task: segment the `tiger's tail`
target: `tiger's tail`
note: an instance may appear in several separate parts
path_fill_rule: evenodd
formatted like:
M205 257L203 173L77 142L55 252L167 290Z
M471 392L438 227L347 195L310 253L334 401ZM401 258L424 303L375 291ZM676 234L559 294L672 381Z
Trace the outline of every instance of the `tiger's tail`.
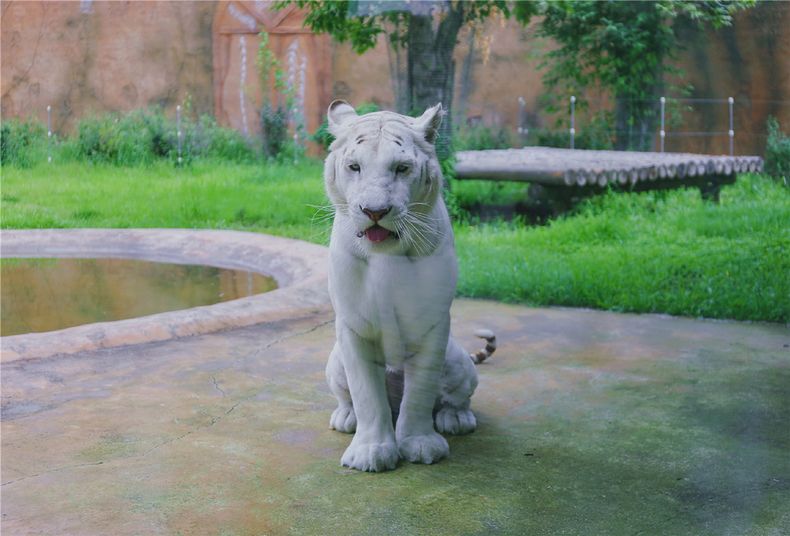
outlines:
M496 337L492 331L485 329L480 329L474 332L477 337L487 340L484 348L470 354L471 361L476 364L480 364L490 357L495 351L497 347L496 342Z

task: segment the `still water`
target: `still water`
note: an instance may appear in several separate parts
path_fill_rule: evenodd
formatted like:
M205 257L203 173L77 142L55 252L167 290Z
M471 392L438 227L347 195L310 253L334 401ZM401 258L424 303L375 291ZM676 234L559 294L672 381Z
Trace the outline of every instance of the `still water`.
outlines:
M95 322L127 319L157 313L213 304L269 291L276 288L276 282L272 278L245 271L223 269L206 266L173 264L123 259L65 259L55 258L33 259L6 259L1 260L0 332L2 336L55 330Z

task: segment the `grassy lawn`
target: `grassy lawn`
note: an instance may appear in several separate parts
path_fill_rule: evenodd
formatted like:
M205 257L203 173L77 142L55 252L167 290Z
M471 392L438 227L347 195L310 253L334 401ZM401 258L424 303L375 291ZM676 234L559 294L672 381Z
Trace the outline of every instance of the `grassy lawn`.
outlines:
M203 162L179 169L164 161L148 166L121 167L72 162L52 166L42 165L24 169L5 166L2 171L2 228L71 228L75 227L146 228L209 228L257 231L323 243L328 242L329 224L321 219L327 212L317 208L325 205L320 164L311 160L298 165L235 164L224 162Z
M601 196L585 204L575 213L542 227L528 227L517 223L457 224L455 231L460 264L459 295L542 305L581 306L635 312L661 312L679 315L790 322L790 191L765 176L748 176L722 190L720 206L702 202L696 190ZM2 167L2 228L143 227L221 228L263 232L326 244L330 226L321 181L321 163L307 161L297 166L200 162L180 170L164 162L145 167L122 167L73 162L20 168ZM489 202L518 195L521 187L458 183L453 191L464 203L484 195Z

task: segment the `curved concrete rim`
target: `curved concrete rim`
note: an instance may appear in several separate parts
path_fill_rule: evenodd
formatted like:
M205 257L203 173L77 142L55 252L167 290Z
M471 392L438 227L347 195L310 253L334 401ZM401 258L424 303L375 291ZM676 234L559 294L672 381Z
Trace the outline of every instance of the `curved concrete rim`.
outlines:
M173 339L290 318L330 307L327 286L328 248L311 243L256 233L232 231L177 229L49 229L45 230L5 230L0 233L0 257L123 258L183 264L195 264L250 271L271 276L277 281L279 288L271 292L212 305L162 313L125 320L89 324L55 331L0 337L0 362L42 358L65 354Z

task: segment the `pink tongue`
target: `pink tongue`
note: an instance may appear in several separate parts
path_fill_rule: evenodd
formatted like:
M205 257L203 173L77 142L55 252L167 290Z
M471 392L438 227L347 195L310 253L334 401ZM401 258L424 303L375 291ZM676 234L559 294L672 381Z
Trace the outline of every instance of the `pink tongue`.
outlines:
M380 226L376 225L368 229L367 229L365 233L368 239L373 242L380 242L386 239L389 235L390 231Z

